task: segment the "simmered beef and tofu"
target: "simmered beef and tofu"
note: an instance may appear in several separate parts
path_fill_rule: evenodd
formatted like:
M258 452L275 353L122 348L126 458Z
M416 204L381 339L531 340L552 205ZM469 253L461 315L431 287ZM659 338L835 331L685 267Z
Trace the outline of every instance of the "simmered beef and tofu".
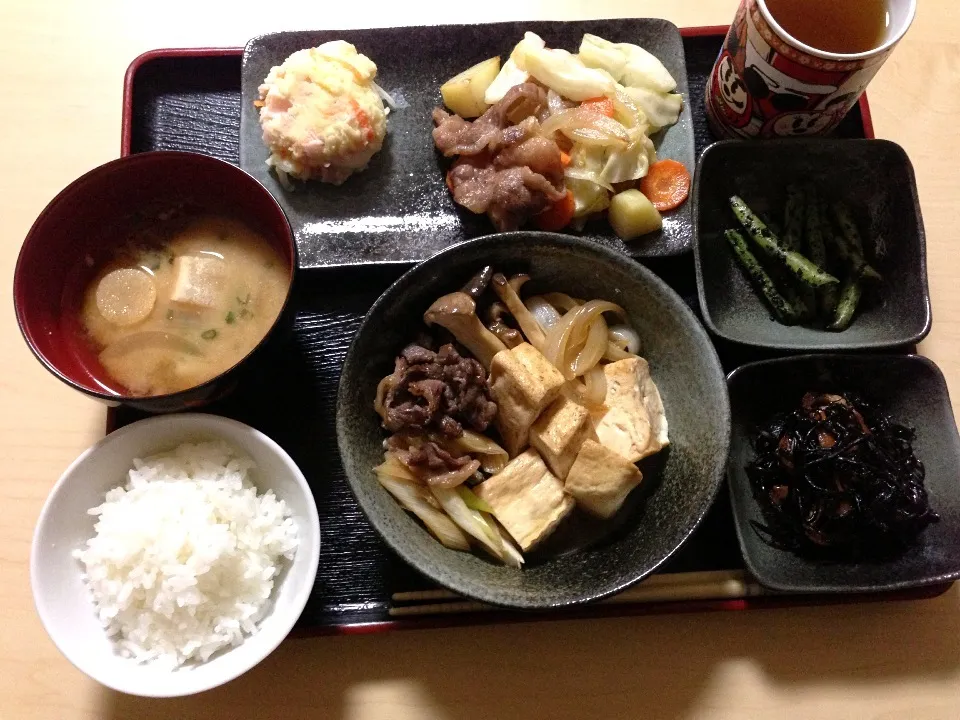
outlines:
M604 365L607 387L605 403L606 410L596 416L596 430L601 444L619 454L633 463L658 452L668 444L667 423L660 395L651 377L647 361L639 357L633 357Z
M639 485L643 477L637 466L616 452L589 438L584 442L568 475L565 484L565 491L573 497L580 506L589 512L603 518L609 518L618 511L632 489Z
M668 444L664 409L646 361L636 355L641 343L623 308L605 299L581 300L556 291L524 298L521 292L533 278L526 274L505 275L486 265L459 289L435 300L422 316L432 333L403 349L395 362L394 372L379 383L374 406L392 436L384 442L384 462L375 468L379 482L448 548L462 550L466 547L485 550L512 568L523 563L521 553L541 544L576 506L601 519L615 515L644 477L634 463ZM495 124L490 139L476 134L483 118L470 127L459 118L444 131L460 128L457 143L499 142Z
M557 526L575 506L574 499L564 492L564 484L548 468L538 453L531 448L514 459L500 472L474 488L475 494L492 508L497 519L524 551L530 550L552 533Z
M585 439L598 439L588 409L564 397L560 397L543 412L531 428L529 439L531 446L536 449L554 474L562 479L566 478Z
M514 457L528 445L530 428L542 411L558 397L565 382L563 376L541 353L528 343L524 343L514 348L497 353L494 357L490 369L489 386L492 399L498 406L496 421L498 429L510 456Z

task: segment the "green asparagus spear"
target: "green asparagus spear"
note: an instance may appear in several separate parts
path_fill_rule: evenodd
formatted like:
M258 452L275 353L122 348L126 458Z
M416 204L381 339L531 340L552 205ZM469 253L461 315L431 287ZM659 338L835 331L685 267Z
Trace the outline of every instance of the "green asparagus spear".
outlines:
M836 308L833 321L828 325L828 329L836 331L844 331L850 324L854 315L861 296L861 288L860 283L857 278L851 277L844 282Z
M852 271L856 276L878 281L882 280L882 276L866 262L861 237L849 208L842 202L835 202L833 206L834 215L841 233L840 237L843 241L844 248L838 248L850 266Z
M799 312L779 292L770 277L750 250L744 237L739 231L730 229L725 231L724 235L734 252L736 258L746 272L749 278L768 303L775 317L779 322L789 325L796 324L799 320Z
M819 263L822 267L829 268L830 263L826 239L832 240L832 230L829 217L827 203L821 198L816 204L817 218L821 232L821 241L823 253L823 263ZM820 311L824 318L832 318L838 302L838 286L830 285L821 288L818 292L818 299ZM810 253L812 259L814 252L811 246Z
M754 242L770 255L782 261L796 278L805 284L812 287L816 287L839 282L836 278L821 269L797 252L785 250L781 245L777 237L771 233L765 224L755 215L741 198L737 196L732 196L729 201L735 215Z
M792 251L800 251L803 233L805 214L805 206L808 201L805 190L798 185L792 184L787 186L786 191L787 196L784 211L784 231L781 237L784 249ZM811 258L814 263L819 263Z

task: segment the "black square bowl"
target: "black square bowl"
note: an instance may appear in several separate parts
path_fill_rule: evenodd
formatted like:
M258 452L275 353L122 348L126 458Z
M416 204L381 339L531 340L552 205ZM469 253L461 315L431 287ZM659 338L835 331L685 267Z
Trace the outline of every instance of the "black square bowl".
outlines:
M901 147L886 140L793 139L762 141L722 141L709 146L699 160L694 183L694 247L699 300L706 326L717 336L743 344L785 350L836 350L877 349L917 343L931 328L931 312L927 278L925 238L912 165ZM756 213L779 220L785 201L785 186L792 182L813 182L827 198L841 199L849 204L876 266L884 278L870 298L866 293L860 309L847 331L835 332L810 327L782 325L776 322L737 264L722 232L739 226L729 207L728 197L738 193Z
M894 590L945 583L960 578L960 442L944 377L935 364L924 357L909 355L842 355L818 354L775 359L743 365L728 376L732 418L732 433L727 472L735 523L745 565L762 585L775 590L796 593L838 593ZM940 516L940 521L927 527L916 545L894 559L880 562L834 563L808 560L769 545L755 530L752 522L765 523L744 467L755 457L752 442L758 428L776 413L796 408L805 392L814 390L850 390L873 402L896 421L915 429L914 451L926 467L926 484L931 506Z

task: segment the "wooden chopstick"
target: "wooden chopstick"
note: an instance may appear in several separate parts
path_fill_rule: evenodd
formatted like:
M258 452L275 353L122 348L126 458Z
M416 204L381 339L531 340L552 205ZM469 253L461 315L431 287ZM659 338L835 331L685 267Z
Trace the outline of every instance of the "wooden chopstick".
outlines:
M599 602L603 604L620 604L744 598L761 594L762 590L758 584L748 579L744 571L707 571L701 572L656 575L636 586ZM456 594L446 590L437 589L395 593L393 597L394 602L412 602L429 604L400 605L389 609L389 615L397 617L403 616L481 612L499 609L495 606L484 603L466 600Z

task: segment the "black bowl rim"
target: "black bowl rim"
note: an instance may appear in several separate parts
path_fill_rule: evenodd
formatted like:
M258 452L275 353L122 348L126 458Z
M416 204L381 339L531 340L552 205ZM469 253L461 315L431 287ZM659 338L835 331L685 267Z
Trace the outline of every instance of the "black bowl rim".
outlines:
M728 452L727 467L727 485L732 507L733 521L745 568L762 586L778 592L797 594L849 594L903 590L949 583L960 579L960 560L954 571L933 576L907 580L868 584L816 584L784 583L769 579L760 567L755 564L748 550L743 534L744 530L735 509L738 504L733 484L744 481L743 469L734 466L732 457ZM943 389L945 401L949 404L949 390L943 372L931 359L918 354L893 354L809 353L755 361L739 366L727 375L728 395L730 386L737 377L761 366L780 365L823 359L841 363L852 360L882 363L891 359L924 365L933 372ZM957 433L955 424L952 432ZM800 558L801 562L810 562Z
M266 187L255 178L240 167L206 154L186 151L156 150L122 156L101 164L87 171L69 183L50 200L33 222L25 237L18 254L13 275L13 304L21 336L33 355L49 372L74 390L87 396L113 404L135 403L142 407L146 404L168 405L180 398L192 398L200 390L214 385L241 365L262 347L273 334L278 321L282 318L291 300L299 266L299 253L289 220L280 205ZM16 301L17 289L21 281L23 250L38 225L60 200L78 187L89 182L96 175L120 165L133 164L146 161L161 155L168 158L187 158L229 167L233 171L240 172L257 185L276 207L284 221L290 240L292 264L291 277L286 296L275 321L256 345L245 355L233 365L207 381L176 392L149 396L121 395L94 390L81 385L65 374L38 350L27 333L21 307Z
M692 202L693 250L698 297L703 322L714 335L729 341L748 346L784 351L829 352L876 349L885 349L920 343L932 329L932 308L929 287L925 233L914 168L906 152L899 144L886 139L860 138L843 139L837 138L792 138L786 139L740 140L732 139L716 141L705 149L698 160L693 183ZM832 146L840 150L853 144L876 147L887 147L901 157L908 175L911 198L917 220L918 230L915 241L919 244L920 278L923 289L924 319L922 327L911 335L863 342L842 341L843 334L833 334L823 331L824 337L835 338L830 342L803 341L767 342L753 338L729 334L717 326L710 313L707 302L700 250L700 200L702 184L702 168L707 158L726 147L740 145L764 149L779 147L785 144L816 146Z
M686 302L664 281L644 265L620 253L584 239L552 232L519 230L481 236L446 248L411 268L385 290L371 307L357 331L345 357L342 368L358 363L356 352L357 340L366 329L373 313L388 302L389 297L397 287L407 283L412 276L423 268L441 264L451 255L479 245L507 243L533 238L539 241L596 254L603 260L619 265L626 271L636 274L674 300L678 312L685 317L692 333L701 333L710 353L704 358L715 372L717 381L723 381L722 407L716 408L716 424L725 444L717 456L722 459L712 473L712 486L686 532L671 550L649 568L625 581L616 583L609 587L569 599L551 599L545 602L520 603L501 598L496 593L486 594L465 590L449 578L436 573L432 566L422 567L408 560L402 543L396 542L382 526L374 510L357 489L360 483L343 465L347 482L365 516L380 537L404 562L436 583L460 594L498 607L528 611L549 610L589 603L617 594L654 573L677 552L695 531L715 502L724 480L731 435L731 410L722 366L710 337ZM336 425L338 446L342 448L349 445L339 408L348 402L348 389L343 380L345 373L341 372L336 402L337 410Z

